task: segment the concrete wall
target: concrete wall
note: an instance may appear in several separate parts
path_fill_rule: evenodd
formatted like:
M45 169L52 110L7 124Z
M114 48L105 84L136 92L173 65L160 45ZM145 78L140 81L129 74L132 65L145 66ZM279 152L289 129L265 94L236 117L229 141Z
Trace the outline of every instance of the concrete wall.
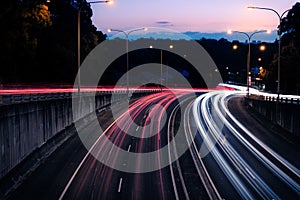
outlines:
M81 99L83 107L78 107L75 115L73 117L72 106L72 95L69 93L60 93L62 94L18 95L2 95L0 105L0 179L35 150L40 147L60 132L61 132L69 126L75 121L79 120L98 109L109 106L111 102L111 93L101 93L96 95L96 98L87 96ZM125 92L118 92L119 94L114 96L114 101L124 101L126 96ZM139 92L142 94L148 93L149 91L145 92ZM96 108L93 107L93 100Z
M300 138L300 105L298 100L294 101L295 100L291 100L281 99L281 100L277 102L276 99L267 99L251 98L247 98L246 101L250 107L251 107L256 111L261 114L274 123L277 124L286 130L290 132Z

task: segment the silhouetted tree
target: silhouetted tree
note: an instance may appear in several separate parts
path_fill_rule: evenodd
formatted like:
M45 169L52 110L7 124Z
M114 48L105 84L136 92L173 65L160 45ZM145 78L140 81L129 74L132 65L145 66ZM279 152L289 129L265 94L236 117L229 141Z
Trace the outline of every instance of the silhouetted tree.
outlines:
M0 57L1 61L0 76L0 83L33 82L63 82L72 83L75 77L77 70L77 11L81 6L81 61L98 44L107 37L95 29L91 22L92 11L85 0L78 1L68 0L56 0L46 4L46 0L12 0L10 1L2 1L0 4L0 26L2 31L0 33L1 52Z
M282 39L281 62L281 92L286 93L300 94L300 62L299 64L300 56L300 4L298 1L292 8L288 13L286 17L284 17L280 25L280 30L283 34ZM275 55L273 61L271 65L272 74L277 77L277 69L278 55Z

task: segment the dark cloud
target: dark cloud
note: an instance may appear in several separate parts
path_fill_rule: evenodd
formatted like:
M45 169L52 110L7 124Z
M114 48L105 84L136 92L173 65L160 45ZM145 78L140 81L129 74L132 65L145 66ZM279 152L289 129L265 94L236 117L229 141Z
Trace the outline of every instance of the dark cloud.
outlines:
M171 22L167 21L159 21L155 22L157 25L164 26L173 26L173 24Z

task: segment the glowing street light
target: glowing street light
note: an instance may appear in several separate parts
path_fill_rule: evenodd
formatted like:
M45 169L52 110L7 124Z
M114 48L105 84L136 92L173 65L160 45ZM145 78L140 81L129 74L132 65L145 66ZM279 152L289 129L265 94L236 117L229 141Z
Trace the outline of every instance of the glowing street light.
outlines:
M126 83L127 87L126 89L128 99L129 97L129 72L128 74L129 68L129 58L128 54L129 48L129 35L134 32L144 30L142 31L146 31L149 29L147 28L137 28L139 29L134 29L127 32L122 30L114 29L110 29L106 30L110 33L113 32L119 32L124 34L126 38Z
M115 2L111 0L107 2L109 5L115 4L113 3Z
M265 51L266 50L266 46L265 45L261 45L259 48L260 51Z
M282 21L283 17L287 12L291 10L292 9L288 9L281 14L281 15L275 10L271 8L261 7L251 6L247 6L248 10L252 10L256 9L272 11L274 13L278 16L279 22L277 34L278 34L278 75L277 90L278 98L279 100L280 88L280 76L281 56L281 34L282 34L280 29L280 25Z
M250 66L251 44L251 38L256 34L266 32L266 33L270 33L270 31L266 30L256 31L250 34L246 33L247 32L236 31L228 30L227 33L230 34L235 33L242 34L246 36L248 40L248 47L247 64L247 95L249 98L249 88L251 80L251 76L249 76ZM235 50L238 48L237 45L234 45L233 48Z
M233 50L237 50L238 49L238 45L234 44L236 45L233 45L232 49L233 47Z

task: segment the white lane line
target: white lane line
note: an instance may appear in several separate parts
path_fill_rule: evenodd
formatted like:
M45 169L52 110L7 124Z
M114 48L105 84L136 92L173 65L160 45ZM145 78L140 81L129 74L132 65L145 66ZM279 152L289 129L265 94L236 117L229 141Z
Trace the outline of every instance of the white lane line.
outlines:
M140 130L139 129L139 126L137 126L136 131Z
M93 145L86 154L84 158L83 158L81 162L76 169L66 186L59 198L59 200L62 200L63 198L70 186L73 181L81 168L81 167L91 153L93 149L94 149L96 145L100 140L103 137L105 137L106 132L113 126L115 125L117 120L121 119L122 117L126 115L126 112L125 112L116 120L108 126L98 138Z
M86 154L85 156L81 162L76 169L66 186L59 198L59 200L61 200L65 197L64 196L69 188L71 184L75 178L76 174L77 175L83 164L91 153L92 151L95 147L102 137L106 137L105 135L108 130L114 125L115 125L117 121L121 119L123 117L127 115L130 110L129 108L128 110L121 115L112 123L108 126L98 138L93 145ZM136 106L143 104L141 103L137 105ZM134 138L133 136L132 138ZM132 108L133 110L133 107Z
M130 152L131 146L130 144L128 147L128 150L126 151Z
M122 186L123 178L120 178L118 190L118 193L122 192L121 191Z

